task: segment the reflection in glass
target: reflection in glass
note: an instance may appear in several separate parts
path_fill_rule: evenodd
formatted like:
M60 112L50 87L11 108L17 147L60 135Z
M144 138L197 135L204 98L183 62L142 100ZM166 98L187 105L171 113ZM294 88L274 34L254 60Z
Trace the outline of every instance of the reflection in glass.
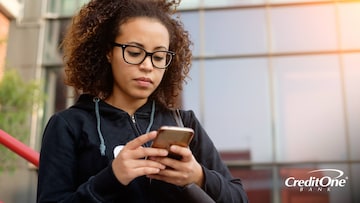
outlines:
M191 40L193 44L191 48L192 48L192 55L196 57L200 55L200 47L202 46L202 42L200 34L200 16L199 12L195 11L197 12L185 12L181 13L180 17L184 24L185 30L187 30L189 32L190 36L190 40Z
M224 55L251 54L265 53L268 51L267 44L266 24L265 17L265 9L261 8L251 9L227 10L226 12L220 11L205 11L204 27L205 43L205 55L215 56Z
M67 27L70 22L70 19L61 19L63 20L51 21L47 21L45 32L45 37L46 35L44 46L43 59L43 63L47 64L48 65L55 65L62 64L62 53L59 46L64 36Z
M229 169L233 176L241 179L242 183L247 194L249 199L249 202L254 203L268 203L272 202L272 191L275 186L273 181L272 170L271 168L255 168L257 169L249 168L245 168L231 167L230 165Z
M309 5L311 6L275 7L270 9L271 17L271 42L273 51L282 53L291 52L318 51L338 49L337 38L335 12L333 5Z
M47 12L53 14L55 14L61 16L67 16L71 17L80 7L89 1L90 0L48 0L47 7Z
M203 72L204 82L202 91L204 96L204 125L219 150L229 151L230 150L250 151L251 160L255 162L266 162L272 160L272 152L269 93L267 66L267 60L263 58L257 58L255 59L245 59L209 60L204 62L204 70ZM218 121L222 121L220 126Z
M255 5L259 5L264 4L267 2L264 0L220 0L203 0L204 4L204 7L227 7L236 6Z
M348 123L349 143L350 156L349 159L354 160L360 160L360 149L359 145L360 141L360 127L359 123L360 119L360 93L359 89L360 85L360 53L354 53L352 54L343 54L344 76L345 86L345 90L347 113L348 118L347 119Z
M360 3L359 1L357 2L350 2L342 3L338 4L339 18L339 24L341 32L340 34L341 40L341 48L344 49L360 49Z
M346 160L347 158L343 107L341 91L342 91L340 77L338 56L334 55L328 55L326 56L310 56L284 57L274 58L273 63L275 83L275 106L277 118L276 122L277 136L277 160L283 162L327 160Z

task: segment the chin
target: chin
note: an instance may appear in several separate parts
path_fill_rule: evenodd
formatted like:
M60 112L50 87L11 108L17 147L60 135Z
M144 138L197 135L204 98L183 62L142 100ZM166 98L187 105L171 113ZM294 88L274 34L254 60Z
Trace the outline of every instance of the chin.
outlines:
M138 100L142 100L147 99L149 98L151 94L145 93L147 94L142 93L144 94L137 94L133 95L134 98Z

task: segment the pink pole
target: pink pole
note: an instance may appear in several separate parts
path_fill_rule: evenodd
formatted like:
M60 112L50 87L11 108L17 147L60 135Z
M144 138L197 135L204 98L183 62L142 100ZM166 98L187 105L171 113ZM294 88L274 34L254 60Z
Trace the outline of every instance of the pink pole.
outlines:
M21 142L8 134L4 131L0 129L0 144L2 144L6 147L25 159L33 164L37 167L39 166L39 153Z

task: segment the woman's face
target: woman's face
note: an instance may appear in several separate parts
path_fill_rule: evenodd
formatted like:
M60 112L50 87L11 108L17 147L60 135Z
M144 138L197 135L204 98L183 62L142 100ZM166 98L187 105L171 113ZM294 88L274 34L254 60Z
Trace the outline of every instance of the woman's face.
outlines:
M114 80L112 96L119 97L128 101L146 100L154 91L160 83L164 75L165 69L160 69L153 66L150 56L147 56L143 62L137 65L126 63L123 57L123 47L114 46L107 56L110 63L111 63ZM157 20L155 19L143 17L137 17L128 20L120 26L120 34L115 39L115 43L128 45L132 45L143 48L148 52L161 51L168 51L169 45L169 33L166 27ZM134 50L129 47L125 49L125 53L128 57L134 56L138 53L138 49ZM131 62L128 58L127 62ZM157 60L153 60L155 64Z

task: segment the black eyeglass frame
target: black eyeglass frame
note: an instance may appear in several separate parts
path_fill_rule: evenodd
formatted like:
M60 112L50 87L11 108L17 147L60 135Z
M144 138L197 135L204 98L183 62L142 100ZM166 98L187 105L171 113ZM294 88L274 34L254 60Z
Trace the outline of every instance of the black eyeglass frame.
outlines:
M119 44L121 43L112 42L113 46L120 47L122 48L122 55L125 62L132 65L138 65L142 63L146 58L146 57L150 56L151 62L153 66L159 69L166 69L171 63L174 55L175 57L176 53L171 51L162 51L162 50L151 52L146 51L144 48L135 45L123 44ZM125 58L125 49L130 46L131 47L135 47L140 49L144 51L145 53L145 55L143 59L138 63L132 63L128 62ZM166 65L165 67L158 67L154 64L153 59L153 55L159 52L167 52L165 53L170 54L171 57L169 61Z

